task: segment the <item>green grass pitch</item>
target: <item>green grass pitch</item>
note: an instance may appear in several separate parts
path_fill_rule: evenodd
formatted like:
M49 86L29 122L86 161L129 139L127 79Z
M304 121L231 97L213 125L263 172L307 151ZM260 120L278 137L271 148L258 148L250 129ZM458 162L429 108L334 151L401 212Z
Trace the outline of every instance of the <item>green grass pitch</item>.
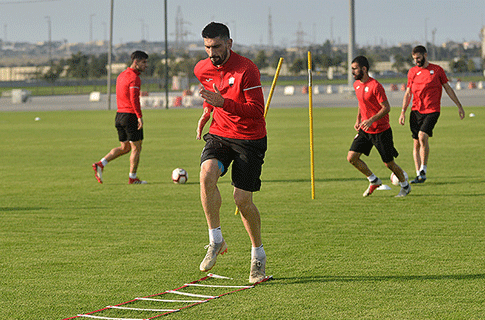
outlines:
M366 179L345 160L353 136L356 108L319 108L314 110L316 200L311 200L308 112L307 108L271 109L267 116L269 145L262 176L263 188L253 197L262 214L263 240L268 257L267 272L274 280L252 289L233 294L168 316L174 319L485 319L485 172L483 161L485 150L485 107L465 107L465 112L477 114L460 122L456 108L444 108L432 139L427 183L413 187L410 195L402 199L393 198L400 190L392 185L392 191L377 191L369 198L361 197L368 184ZM195 128L201 109L181 110L144 110L145 138L138 176L148 181L147 185L128 185L128 155L114 161L105 168L104 185L96 183L91 165L118 144L112 111L84 111L0 113L0 135L2 139L0 201L0 319L63 319L143 296L164 292L206 275L197 270L208 242L207 226L200 203L198 181L199 157L204 143L195 139ZM246 285L250 267L250 243L239 217L234 215L230 178L226 175L219 184L223 199L221 214L223 234L229 246L228 253L220 257L212 272L235 278L234 283ZM401 155L395 160L411 177L415 176L409 127L397 125L399 109L393 107L391 115L395 144ZM369 157L362 158L388 186L390 173L374 149ZM169 177L176 166L188 170L189 180L185 185L174 185Z

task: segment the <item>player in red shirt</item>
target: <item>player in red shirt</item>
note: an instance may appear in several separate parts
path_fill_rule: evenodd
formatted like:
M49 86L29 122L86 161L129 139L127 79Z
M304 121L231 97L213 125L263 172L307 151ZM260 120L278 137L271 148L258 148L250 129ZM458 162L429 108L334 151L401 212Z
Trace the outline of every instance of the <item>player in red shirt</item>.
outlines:
M206 143L201 156L201 171L200 176L201 200L209 229L210 244L206 247L208 251L200 266L200 270L206 272L214 266L218 254L223 254L228 250L222 234L219 213L222 201L217 184L219 177L224 175L232 162L232 183L234 187L234 200L241 213L241 218L252 242L251 257L251 268L249 280L252 284L265 279L266 255L264 251L261 236L261 225L260 214L253 201L253 192L258 191L261 185L260 178L264 156L267 148L266 127L264 116L264 99L260 79L260 73L254 63L232 51L232 42L226 25L212 22L203 29L202 34L208 58L201 61L194 67L194 73L203 86L199 93L204 100L203 113L197 126L197 139L201 138L203 128L213 114L209 132L203 136Z
M402 110L399 120L400 125L405 125L405 113L413 95L412 109L410 115L410 126L414 143L413 148L413 154L417 176L411 183L423 183L426 179L427 165L429 154L429 137L432 137L434 128L440 115L442 91L443 87L448 95L458 107L460 119L463 119L465 115L463 108L454 91L449 84L444 71L440 66L429 63L427 56L427 52L424 46L418 46L413 48L412 55L416 65L409 70L407 86L403 100Z
M144 184L148 182L140 180L137 176L137 170L142 147L143 135L143 124L142 113L140 103L140 92L141 82L139 74L146 70L148 55L142 51L136 51L131 54L132 64L118 76L116 86L117 110L115 121L115 125L118 131L120 146L111 150L104 158L92 165L95 173L95 176L99 183L103 183L102 174L105 166L111 161L131 151L130 161L129 184Z
M392 132L389 122L390 105L382 85L368 74L369 68L369 63L366 57L362 56L357 56L352 62L352 73L355 79L354 88L359 105L357 117L354 127L358 132L354 139L347 156L347 160L356 168L366 176L370 183L368 188L363 194L364 197L371 195L375 189L382 185L382 181L370 170L365 162L359 159L363 153L369 156L372 147L375 146L379 153L384 164L388 168L399 178L401 189L399 193L396 197L404 197L412 190L406 178L402 169L395 163L394 158L398 156L398 151L394 148Z

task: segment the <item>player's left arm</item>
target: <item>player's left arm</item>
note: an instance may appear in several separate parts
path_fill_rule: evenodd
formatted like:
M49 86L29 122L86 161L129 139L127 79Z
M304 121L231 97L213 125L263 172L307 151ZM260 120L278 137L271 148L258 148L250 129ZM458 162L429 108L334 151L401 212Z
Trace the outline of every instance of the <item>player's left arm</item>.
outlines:
M443 87L450 98L457 106L458 108L460 119L464 119L465 115L464 109L463 108L459 100L454 91L451 87L448 82L447 82L443 84Z
M384 117L384 116L390 112L390 105L388 101L389 100L386 100L380 103L381 109L373 116L366 120L365 120L361 123L361 127L364 131L369 129L372 125L375 122L379 120Z
M241 91L244 97L241 97L236 101L229 98L225 99L223 109L228 112L244 118L248 118L259 119L264 117L264 99L262 86L260 80L260 73L255 64L248 64L246 69L241 78Z
M138 121L138 130L140 130L143 126L142 114L140 100L140 92L141 82L138 77L138 79L134 79L130 82L128 90L129 90L129 96L130 102L136 115L139 120Z

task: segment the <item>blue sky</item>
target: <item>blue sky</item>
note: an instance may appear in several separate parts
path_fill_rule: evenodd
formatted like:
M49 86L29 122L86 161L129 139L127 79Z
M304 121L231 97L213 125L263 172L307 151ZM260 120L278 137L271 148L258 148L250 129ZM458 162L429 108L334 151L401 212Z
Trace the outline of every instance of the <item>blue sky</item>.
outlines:
M321 43L331 38L338 43L347 43L349 30L348 24L349 0L230 0L222 1L168 0L168 26L169 40L175 40L175 23L178 6L185 22L184 29L188 34L187 39L199 39L201 29L210 21L219 21L229 24L235 42L247 45L268 43L268 18L270 11L272 16L273 44L283 46L291 46L296 44L298 30L302 32L305 43ZM485 0L355 0L356 34L357 45L389 44L395 45L401 42L424 42L426 37L430 43L435 28L435 43L440 44L448 40L459 41L479 41L480 29L485 25ZM52 40L66 40L70 42L86 42L90 40L90 21L92 21L92 40L106 40L109 24L110 0L0 0L0 38L9 41L43 42L48 40L48 16L52 27ZM164 0L142 0L138 1L114 0L114 43L142 40L159 41L164 40Z

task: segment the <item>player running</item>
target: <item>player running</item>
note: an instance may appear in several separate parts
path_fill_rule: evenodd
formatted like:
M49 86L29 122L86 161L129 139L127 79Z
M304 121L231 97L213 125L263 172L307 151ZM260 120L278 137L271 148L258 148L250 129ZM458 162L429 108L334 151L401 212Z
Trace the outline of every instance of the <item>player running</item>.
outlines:
M201 157L200 188L202 204L209 229L210 242L207 247L207 253L200 265L200 270L206 272L214 266L218 255L227 251L227 245L222 235L219 213L222 200L217 184L219 177L226 174L232 162L232 183L234 187L234 200L241 213L241 218L252 244L249 283L261 282L265 277L266 255L262 243L260 214L253 201L253 192L260 190L261 184L260 178L264 156L267 148L266 125L264 118L264 100L259 71L252 61L233 52L228 28L223 24L212 22L203 29L202 34L208 58L200 61L194 68L194 73L204 88L199 92L204 100L203 113L197 126L197 139L201 138L203 128L212 114L212 120L209 131L203 138L206 142Z
M405 177L402 169L395 163L394 158L398 156L398 151L394 148L392 132L389 122L389 118L390 106L383 87L378 81L369 76L369 63L366 57L362 56L357 56L352 62L352 73L355 79L354 86L355 93L359 103L357 118L354 127L358 132L354 139L347 156L347 160L356 168L366 176L370 183L368 188L363 194L364 198L370 195L383 183L368 167L365 162L360 159L362 153L368 156L373 146L377 149L385 166L391 170L399 178L401 189L396 197L404 197L410 193L411 188Z
M440 66L428 62L426 48L420 45L413 48L412 56L416 65L409 70L407 86L403 99L402 110L399 120L400 125L405 125L405 113L412 97L413 102L409 120L413 141L413 154L417 176L411 183L424 183L426 179L427 166L429 154L429 137L433 137L433 130L437 122L440 115L442 90L444 88L446 92L458 108L460 119L465 118L465 112L459 100L454 91L449 84L445 72Z
M117 129L120 143L120 147L113 148L107 155L97 162L92 165L96 178L99 183L103 183L102 174L105 166L111 161L131 151L130 160L129 184L145 184L148 182L140 180L137 176L137 172L143 139L143 122L139 96L140 96L141 81L139 76L141 72L146 71L148 55L142 51L136 51L131 54L132 64L118 76L116 86L117 110L115 121L115 125Z

